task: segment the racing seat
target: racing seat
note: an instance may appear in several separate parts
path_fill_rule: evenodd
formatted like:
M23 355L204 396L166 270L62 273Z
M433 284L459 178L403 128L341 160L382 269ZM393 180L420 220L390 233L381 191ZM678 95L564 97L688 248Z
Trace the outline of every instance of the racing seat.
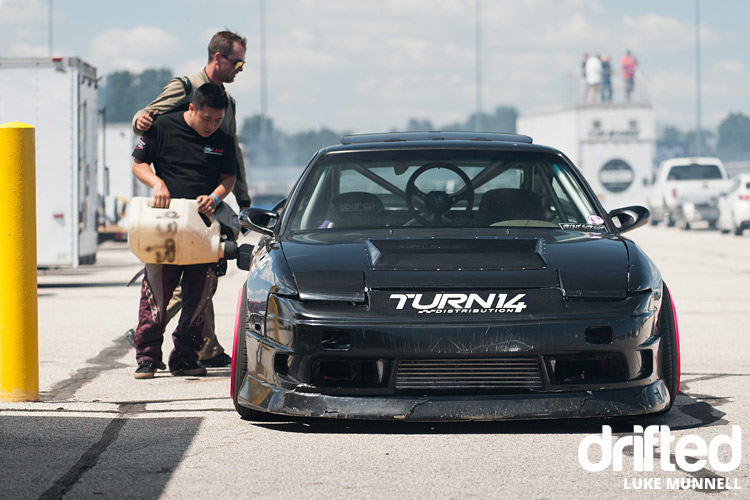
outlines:
M541 198L536 194L528 190L507 188L499 188L485 192L482 196L474 222L474 226L487 227L497 222L509 220L547 220L542 205Z
M350 192L340 194L334 197L330 204L326 215L326 219L334 224L330 227L341 228L348 228L361 227L374 228L387 226L387 219L385 209L383 204L379 197L371 193L363 192Z

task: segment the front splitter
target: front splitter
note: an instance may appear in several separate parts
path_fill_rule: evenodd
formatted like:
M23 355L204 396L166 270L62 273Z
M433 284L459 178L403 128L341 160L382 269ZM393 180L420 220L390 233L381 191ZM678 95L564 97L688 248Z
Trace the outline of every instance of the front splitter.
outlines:
M658 380L648 385L630 388L609 390L552 392L519 395L441 396L338 396L316 393L292 391L268 384L248 375L241 388L237 402L254 410L296 417L317 417L366 420L439 421L491 421L631 416L660 412L669 407L669 394L665 382Z

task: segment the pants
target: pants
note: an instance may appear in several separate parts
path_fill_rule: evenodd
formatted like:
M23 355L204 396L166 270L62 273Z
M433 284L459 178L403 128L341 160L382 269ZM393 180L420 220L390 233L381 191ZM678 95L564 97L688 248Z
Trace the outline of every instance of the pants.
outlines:
M203 346L198 354L198 359L201 360L211 359L224 353L225 351L223 347L219 342L216 336L213 301L210 301L206 313L204 326L202 334L203 338ZM182 307L182 287L179 283L174 291L171 299L170 299L166 309L166 320L167 324L179 313ZM131 329L137 332L138 322Z
M182 312L177 326L172 335L174 347L170 354L168 363L171 368L185 361L197 361L199 351L204 344L203 335L208 310L212 305L212 297L216 290L217 280L212 264L201 264L185 266L154 264L147 264L142 286L138 317L139 322L134 336L137 362L149 361L158 365L162 360L162 347L164 332L169 320L169 303L176 288L182 284ZM174 309L174 316L178 309Z

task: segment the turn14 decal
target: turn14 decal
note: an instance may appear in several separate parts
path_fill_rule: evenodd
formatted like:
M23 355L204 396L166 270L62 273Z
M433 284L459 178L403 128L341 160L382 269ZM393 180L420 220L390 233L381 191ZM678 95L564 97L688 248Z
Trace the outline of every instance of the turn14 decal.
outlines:
M521 300L526 294L517 294L511 297L505 293L490 293L486 294L468 293L392 293L389 298L396 301L395 305L396 310L410 309L415 310L420 314L473 314L520 313L528 306Z

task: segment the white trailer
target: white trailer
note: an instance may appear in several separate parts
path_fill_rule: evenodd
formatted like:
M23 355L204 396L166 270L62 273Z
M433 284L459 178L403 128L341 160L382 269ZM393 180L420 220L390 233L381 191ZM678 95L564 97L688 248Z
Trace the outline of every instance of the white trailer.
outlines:
M608 104L580 104L570 108L518 117L516 132L531 136L536 143L554 147L564 152L581 171L607 210L629 205L645 205L647 189L654 168L656 129L653 109L647 104Z
M12 59L0 58L0 123L22 122L35 127L36 153L37 255L38 267L72 267L95 262L97 248L97 182L98 92L95 68L77 58L50 58Z
M129 200L135 196L150 196L151 190L137 180L131 170L133 160L132 156L138 137L133 133L131 123L111 123L107 122L100 140L99 171L99 192L102 193L99 233L99 240L123 240L127 238L127 208Z

